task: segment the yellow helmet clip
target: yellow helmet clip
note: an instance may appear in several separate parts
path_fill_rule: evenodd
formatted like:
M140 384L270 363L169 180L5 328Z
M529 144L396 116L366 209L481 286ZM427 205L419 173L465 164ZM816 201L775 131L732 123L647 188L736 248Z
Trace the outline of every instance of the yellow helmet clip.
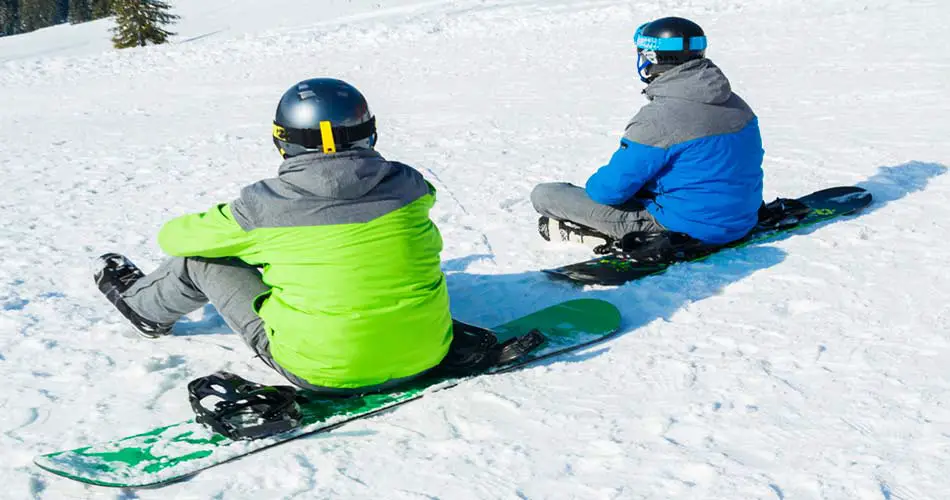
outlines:
M333 135L332 126L330 121L320 121L320 127L324 154L331 154L336 153L336 144Z

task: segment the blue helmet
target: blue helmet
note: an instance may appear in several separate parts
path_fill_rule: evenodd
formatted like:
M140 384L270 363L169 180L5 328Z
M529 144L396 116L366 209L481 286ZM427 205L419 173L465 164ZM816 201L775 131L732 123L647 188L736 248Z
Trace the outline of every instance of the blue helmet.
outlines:
M638 73L642 81L649 83L662 73L678 65L692 60L704 58L707 45L707 39L701 27L692 21L677 17L666 17L642 24L636 31L634 38L638 56L637 65Z
M356 148L371 149L375 146L377 136L375 120L363 95L353 86L343 81L329 78L315 78L299 82L284 93L278 105L273 125L273 142L285 159L307 153L319 153L330 154Z

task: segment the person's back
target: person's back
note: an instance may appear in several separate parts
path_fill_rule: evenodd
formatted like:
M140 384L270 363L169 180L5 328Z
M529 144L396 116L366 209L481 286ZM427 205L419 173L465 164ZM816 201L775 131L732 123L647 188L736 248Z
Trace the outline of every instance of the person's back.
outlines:
M747 104L732 91L728 80L713 62L704 58L681 64L661 74L643 92L651 101L638 112L628 125L622 141L622 147L610 164L602 168L587 181L586 191L594 201L607 204L621 203L634 196L642 200L645 207L666 230L685 233L700 240L714 244L725 243L741 238L757 223L757 211L762 201L762 143L756 117Z
M762 197L762 143L756 116L745 102L732 92L729 82L717 66L705 58L706 36L698 25L683 18L663 18L640 26L635 37L638 53L638 70L643 81L648 84L644 93L650 100L628 124L619 147L609 162L590 177L584 188L562 183L539 184L531 194L532 203L540 214L539 227L542 236L549 240L555 232L549 224L557 220L562 239L572 239L573 233L596 242L619 240L627 233L670 231L684 233L707 244L720 245L739 239L755 226Z
M434 193L418 171L401 163L389 162L373 150L352 150L329 155L313 153L286 159L277 176L246 187L230 208L236 223L246 231L253 244L237 254L248 263L264 265L263 280L272 291L260 300L259 313L269 331L271 356L284 368L314 385L330 387L365 387L416 374L437 364L447 351L451 339L448 297L439 257L443 240L428 214L435 201Z
M98 287L144 337L155 338L172 334L172 325L181 317L211 301L224 319L266 363L300 387L330 395L345 395L383 390L420 375L441 364L454 340L446 283L440 267L441 235L428 216L436 194L419 172L406 165L386 160L374 150L377 137L375 122L364 97L352 86L336 79L311 79L299 83L283 94L275 115L273 141L284 159L276 177L246 186L236 200L215 206L206 212L181 216L166 223L159 234L159 245L172 257L147 276L121 254L104 254L96 279Z

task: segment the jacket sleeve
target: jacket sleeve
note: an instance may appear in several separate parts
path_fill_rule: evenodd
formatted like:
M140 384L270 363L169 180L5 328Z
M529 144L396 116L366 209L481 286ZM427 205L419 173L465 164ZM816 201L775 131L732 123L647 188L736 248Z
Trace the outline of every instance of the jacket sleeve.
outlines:
M646 145L623 138L620 147L613 155L609 163L601 168L588 179L585 189L589 197L595 202L608 205L622 204L634 196L643 186L660 172L666 163L666 149L658 147Z
M162 227L158 236L158 242L163 251L171 256L216 258L223 257L235 257L250 253L253 246L253 241L249 234L235 221L228 204L219 204L206 212L186 215L171 220Z

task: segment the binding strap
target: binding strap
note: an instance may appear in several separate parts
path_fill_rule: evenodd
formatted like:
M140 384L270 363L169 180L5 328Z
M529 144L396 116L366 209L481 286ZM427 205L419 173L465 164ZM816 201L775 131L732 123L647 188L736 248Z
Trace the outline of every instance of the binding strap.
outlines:
M331 121L320 121L320 129L301 129L285 127L274 122L273 127L273 138L294 144L310 149L322 149L324 153L329 154L335 153L340 145L347 145L371 137L376 131L376 120L373 116L366 122L353 126L332 126Z

